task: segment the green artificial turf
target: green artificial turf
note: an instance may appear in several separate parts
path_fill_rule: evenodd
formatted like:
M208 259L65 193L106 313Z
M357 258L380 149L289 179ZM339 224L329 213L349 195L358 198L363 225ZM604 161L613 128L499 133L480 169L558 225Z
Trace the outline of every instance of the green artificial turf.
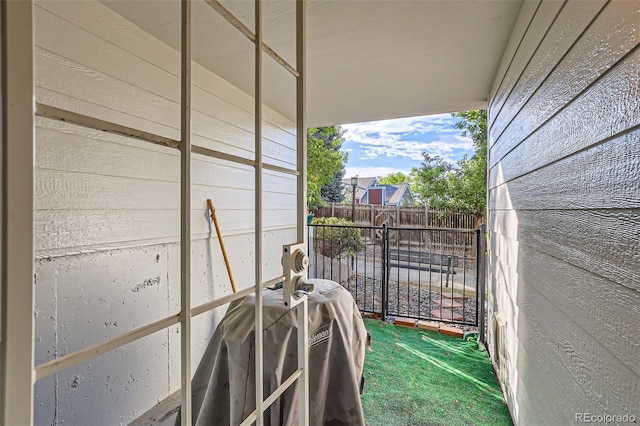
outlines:
M365 325L372 337L371 350L367 351L365 362L365 388L362 399L365 421L370 426L441 425L512 425L509 413L486 352L480 350L470 342L432 332L391 325L377 320L365 319Z

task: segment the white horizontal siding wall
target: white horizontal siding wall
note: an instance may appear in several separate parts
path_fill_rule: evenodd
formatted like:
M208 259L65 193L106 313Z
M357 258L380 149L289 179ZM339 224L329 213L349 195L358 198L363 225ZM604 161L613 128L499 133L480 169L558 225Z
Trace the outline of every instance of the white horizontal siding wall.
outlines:
M566 2L546 1L525 2L495 81L489 108L490 143L489 178L489 316L499 313L506 322L504 354L492 353L494 359L501 357L503 385L516 424L572 424L578 413L640 416L640 220L640 15L640 3L632 1L570 1ZM491 349L498 334L490 320L489 340Z
M180 164L178 151L58 121L37 118L35 251L36 255L36 364L126 332L179 311ZM42 103L176 139L180 133L180 54L96 2L40 1L35 6L36 50L36 99ZM179 387L179 327L174 327L46 379L36 384L35 424L126 424ZM193 279L192 306L232 292L220 250L208 216L206 198L213 199L237 284L241 289L254 284L254 183L253 168L194 154L192 166L192 271ZM193 143L253 160L253 99L197 64L193 66ZM281 245L296 240L296 177L267 171L264 177L264 272L267 279L281 274ZM263 135L265 162L295 170L295 124L266 107ZM219 310L194 319L193 338L194 369L223 311Z

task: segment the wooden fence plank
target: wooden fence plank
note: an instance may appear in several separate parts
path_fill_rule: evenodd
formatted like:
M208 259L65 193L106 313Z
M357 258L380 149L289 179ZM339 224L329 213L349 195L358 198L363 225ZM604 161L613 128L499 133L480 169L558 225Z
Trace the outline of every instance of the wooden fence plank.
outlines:
M405 207L368 205L355 205L355 223L359 225L380 226L385 222L388 226L466 229L476 229L484 219L473 214L435 210L423 207ZM314 213L316 217L336 217L352 221L352 204L331 203L328 205L320 208Z

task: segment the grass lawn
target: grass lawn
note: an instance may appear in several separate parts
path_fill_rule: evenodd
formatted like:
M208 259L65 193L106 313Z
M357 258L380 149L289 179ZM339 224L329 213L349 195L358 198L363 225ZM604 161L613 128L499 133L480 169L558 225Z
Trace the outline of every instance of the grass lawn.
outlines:
M391 325L377 320L365 319L365 325L372 337L372 350L367 351L365 363L365 389L362 399L365 421L370 426L441 425L512 425L508 410L486 353L461 339L447 336L432 332Z

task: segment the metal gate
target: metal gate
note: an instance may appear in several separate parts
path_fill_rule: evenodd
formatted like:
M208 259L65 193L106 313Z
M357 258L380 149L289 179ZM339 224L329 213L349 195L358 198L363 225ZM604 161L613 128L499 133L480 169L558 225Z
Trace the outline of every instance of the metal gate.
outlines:
M484 283L484 237L482 228L474 230L458 229L394 227L309 224L308 232L309 252L311 262L310 277L329 279L338 282L350 291L361 312L373 314L385 319L389 317L402 317L437 321L475 326L482 324Z

